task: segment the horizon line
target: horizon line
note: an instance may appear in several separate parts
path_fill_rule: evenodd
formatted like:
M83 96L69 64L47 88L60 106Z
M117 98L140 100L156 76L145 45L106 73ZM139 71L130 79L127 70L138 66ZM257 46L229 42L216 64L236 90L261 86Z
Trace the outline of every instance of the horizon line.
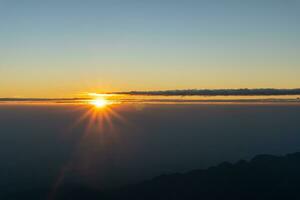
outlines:
M126 95L135 96L133 95L140 96L277 96L300 95L300 88L287 89L269 88L256 88L252 89L246 88L241 88L237 89L186 89L164 90L140 90L124 91L114 92L92 93L85 93L89 96L89 94L102 95ZM54 100L87 100L93 97L63 97L64 98L56 97L51 98L39 97L0 97L0 101L43 101L47 100L51 101Z

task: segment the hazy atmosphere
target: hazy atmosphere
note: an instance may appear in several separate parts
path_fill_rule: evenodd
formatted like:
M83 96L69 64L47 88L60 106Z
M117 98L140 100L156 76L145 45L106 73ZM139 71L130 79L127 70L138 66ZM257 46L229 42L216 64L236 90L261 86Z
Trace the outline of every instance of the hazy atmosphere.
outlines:
M0 0L0 199L7 200L166 200L242 200L265 200L300 199L300 78L300 25L300 1L296 0L131 0L26 0Z
M300 115L300 105L243 105L206 104L196 105L150 105L140 107L132 105L119 106L113 109L121 118L110 116L111 125L105 122L102 126L96 122L87 129L89 118L77 123L84 113L86 106L81 107L71 106L0 106L0 112L1 142L0 146L2 162L1 166L2 180L1 187L11 190L19 189L27 190L35 187L42 189L55 186L56 182L62 177L61 184L87 184L99 188L139 181L165 173L180 172L193 169L209 167L224 161L235 161L243 158L247 160L260 153L282 154L290 152L299 151L300 128L298 122Z

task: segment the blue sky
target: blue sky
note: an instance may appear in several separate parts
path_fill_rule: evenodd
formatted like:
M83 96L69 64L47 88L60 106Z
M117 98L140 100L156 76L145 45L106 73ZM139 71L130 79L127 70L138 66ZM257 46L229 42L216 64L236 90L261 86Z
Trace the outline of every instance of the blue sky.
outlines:
M299 24L300 14L300 1L279 1L275 0L247 1L135 1L31 1L0 0L0 85L0 96L51 97L72 96L82 92L167 89L265 87L290 88L299 87L300 61L299 55L300 45L300 28Z

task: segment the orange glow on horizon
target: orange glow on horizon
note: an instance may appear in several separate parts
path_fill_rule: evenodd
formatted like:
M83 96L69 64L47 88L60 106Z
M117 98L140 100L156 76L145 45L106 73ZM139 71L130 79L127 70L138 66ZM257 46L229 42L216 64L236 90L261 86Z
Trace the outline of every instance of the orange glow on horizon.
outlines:
M84 100L78 108L80 111L81 109L85 110L70 128L72 129L81 123L85 123L84 137L91 134L95 134L100 136L102 132L108 132L113 133L115 128L113 122L117 120L123 122L127 121L122 117L115 111L116 109L115 105L119 104L120 102L114 99L107 98L100 94L98 95L90 95L94 97L88 100Z
M92 100L89 102L90 104L95 106L97 108L102 108L108 105L109 103L106 99L102 98L103 99L96 99Z

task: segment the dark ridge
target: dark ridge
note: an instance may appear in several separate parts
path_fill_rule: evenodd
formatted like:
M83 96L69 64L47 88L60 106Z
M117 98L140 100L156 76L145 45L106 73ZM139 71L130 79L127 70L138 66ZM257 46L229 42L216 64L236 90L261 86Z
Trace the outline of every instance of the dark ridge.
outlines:
M158 176L150 180L137 184L125 186L123 188L107 190L97 190L78 185L64 185L58 189L51 199L64 200L83 200L81 199L98 200L184 200L188 199L219 200L227 199L234 200L265 200L300 199L300 153L294 153L283 156L263 155L258 155L249 161L241 160L235 163L224 162L216 166L205 169L194 170L186 173L177 173ZM46 189L34 190L23 192L17 191L3 199L49 199L49 191L45 194Z
M120 92L113 93L116 94L137 95L152 95L173 96L225 96L253 96L274 95L300 95L300 88L296 89L278 89L270 88L250 89L245 88L243 89L195 89L179 90L175 90L153 91L138 91Z
M90 199L127 200L163 200L167 199L176 200L196 199L213 200L221 200L225 199L238 200L243 199L250 200L257 199L261 200L292 199L300 199L300 153L293 153L285 156L259 155L248 161L242 160L235 163L224 162L218 165L204 170L195 170L185 173L178 173L166 175L162 175L151 180L138 184L127 186L120 189L115 189L103 192L95 192L97 191L75 194L79 191L73 190L70 192L60 193L60 199L83 199L75 196L87 197Z

